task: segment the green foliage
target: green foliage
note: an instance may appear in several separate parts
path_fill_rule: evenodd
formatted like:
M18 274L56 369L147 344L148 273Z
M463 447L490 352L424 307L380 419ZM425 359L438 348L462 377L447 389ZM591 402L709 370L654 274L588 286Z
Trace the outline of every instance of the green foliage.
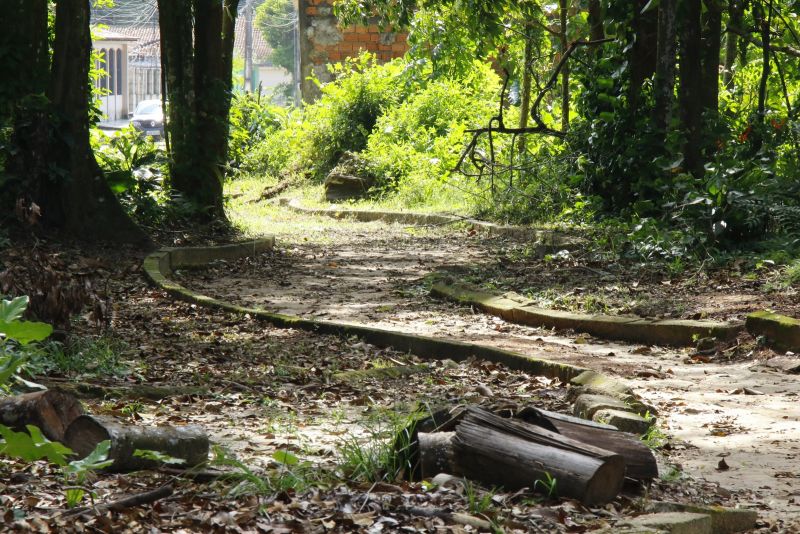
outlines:
M284 68L290 72L294 72L295 48L295 29L297 17L292 0L266 0L255 9L255 25L261 32L272 50L271 58L273 63Z
M139 222L153 224L160 222L166 216L164 206L170 196L164 186L163 175L166 171L166 156L162 150L158 148L150 137L142 135L130 126L109 135L95 129L91 131L91 141L94 152L110 186L127 212Z
M471 481L465 478L463 481L464 487L464 496L467 502L469 512L472 514L482 514L486 512L491 508L495 491L489 491L483 492Z
M557 495L557 479L550 474L549 472L545 472L545 480L538 479L534 482L533 489L535 492L538 488L545 493L548 499L554 499Z
M28 321L23 321L22 317L29 303L29 299L26 295L9 300L0 300L0 389L5 389L12 376L25 364L29 357L29 344L45 340L52 332L52 326L45 323Z
M378 120L362 156L374 173L380 177L379 184L386 194L395 194L403 205L413 207L430 203L432 199L443 194L455 195L467 191L475 191L475 183L450 174L461 154L467 127L480 125L488 119L495 109L492 99L498 88L498 77L485 65L474 63L472 75L462 81L439 79L423 84L404 101L389 108Z
M76 337L69 339L67 343L53 342L46 343L28 352L28 370L35 374L50 374L55 373L68 376L115 376L119 377L128 376L131 372L130 363L124 359L125 355L130 353L130 347L123 341L118 338L108 335L95 338L91 337Z
M182 458L178 458L159 451L151 450L146 450L136 449L133 454L134 457L139 457L156 462L168 465L179 465L184 463L187 461Z
M396 414L389 414L387 419L375 423L367 428L367 436L356 436L352 435L346 438L339 448L340 461L339 468L345 477L351 480L372 482L383 481L393 481L405 470L410 469L408 454L408 449L410 445L410 436L408 430L417 418L417 415L403 416Z
M287 112L282 108L271 104L267 98L262 101L262 96L247 93L234 95L231 105L230 115L229 166L235 169L240 168L253 148L261 143L286 121Z
M269 470L265 473L258 473L241 461L219 446L212 447L213 458L210 463L214 466L229 468L233 470L225 478L236 483L229 491L232 496L253 495L267 495L289 490L302 491L313 485L319 485L322 481L320 473L309 462L301 460L293 454L287 451L276 451L272 456L278 467Z
M32 462L45 459L54 464L60 466L65 482L72 485L65 489L65 496L67 500L67 506L71 508L79 504L87 493L86 489L82 487L90 473L103 469L111 465L114 460L107 460L111 444L109 440L101 441L90 454L83 459L68 462L67 458L73 454L72 450L58 442L53 442L44 437L37 427L30 425L26 426L28 432L16 432L0 424L0 454L24 462Z
M53 463L63 466L67 464L66 458L72 453L70 449L58 442L52 442L45 438L37 427L30 425L25 426L29 432L16 432L5 426L0 424L0 435L4 439L0 443L0 454L27 462L32 462L42 459L46 459Z

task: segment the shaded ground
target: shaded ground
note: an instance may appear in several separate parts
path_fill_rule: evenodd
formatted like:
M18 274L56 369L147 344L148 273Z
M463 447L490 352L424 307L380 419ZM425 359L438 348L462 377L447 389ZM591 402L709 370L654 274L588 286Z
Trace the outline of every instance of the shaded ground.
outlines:
M567 500L546 502L530 494L493 494L460 486L436 490L417 484L374 484L358 474L357 458L392 434L419 402L530 403L559 411L567 408L564 385L481 362L431 362L427 373L399 379L374 378L354 384L334 380L336 372L417 362L406 355L374 347L359 341L275 328L246 316L214 312L174 301L145 283L140 271L141 254L102 250L90 255L52 249L40 243L37 248L99 281L111 306L106 338L115 340L116 361L97 367L98 355L88 349L78 356L84 365L71 371L51 371L44 381L64 385L88 383L96 394L85 400L89 412L114 414L136 424L201 424L225 450L227 469L238 476L202 484L162 474L103 475L91 484L100 502L173 483L177 493L151 507L76 519L65 516L64 480L56 470L42 463L26 464L0 459L0 505L9 528L62 532L121 530L288 532L391 532L413 527L421 531L470 531L450 518L421 517L413 509L423 507L462 512L497 523L507 532L574 532L610 528L654 498L758 507L764 511L764 528L787 529L798 513L788 495L795 472L787 462L798 433L792 427L795 386L776 374L748 372L750 361L685 365L689 353L633 347L517 326L427 297L428 272L466 273L503 272L497 256L520 245L502 240L488 240L465 229L418 229L307 218L283 224L277 252L233 264L217 264L212 270L182 273L182 282L222 298L310 316L363 322L496 344L538 356L612 370L633 379L645 397L659 405L664 428L679 439L660 455L663 478L645 493L625 494L606 508L589 510ZM112 388L139 384L163 386L167 396L159 400L137 399ZM290 468L275 460L278 450L296 455L302 463ZM748 396L731 393L739 381L770 396ZM97 337L88 317L75 324L77 332ZM728 452L729 471L717 473L718 452ZM670 462L682 463L686 472L708 479L698 481L668 467ZM3 255L23 263L30 246ZM783 431L780 440L765 449L764 439ZM175 235L176 245L191 242L191 236Z
M661 427L677 440L668 455L690 474L717 483L727 491L746 490L744 502L755 505L773 517L800 517L800 505L795 500L794 479L800 475L786 464L795 457L800 436L794 404L800 389L795 378L760 365L773 354L745 338L705 355L692 350L660 349L600 341L583 335L555 335L549 331L510 324L463 307L430 299L426 293L434 276L452 276L503 289L515 289L551 281L554 287L571 286L576 294L598 295L603 291L617 296L616 306L605 305L602 311L665 310L648 316L741 320L747 312L769 306L794 314L797 306L793 287L780 292L764 290L774 279L744 280L734 272L688 273L672 278L665 273L641 267L581 261L573 257L546 261L519 254L525 244L503 239L490 239L466 229L417 229L373 223L340 227L331 222L317 221L330 232L326 244L292 243L261 257L219 264L202 271L179 273L181 282L206 294L278 312L393 328L410 332L485 343L539 357L620 373L660 410ZM586 309L591 299L584 298L570 309ZM726 458L728 470L717 470L721 458Z

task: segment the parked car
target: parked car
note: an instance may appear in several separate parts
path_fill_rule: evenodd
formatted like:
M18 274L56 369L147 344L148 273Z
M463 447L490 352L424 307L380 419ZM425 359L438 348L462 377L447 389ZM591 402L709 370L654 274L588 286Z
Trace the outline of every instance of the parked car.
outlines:
M139 102L131 116L131 123L135 130L140 131L146 135L159 138L163 138L164 134L164 117L161 100L144 100Z

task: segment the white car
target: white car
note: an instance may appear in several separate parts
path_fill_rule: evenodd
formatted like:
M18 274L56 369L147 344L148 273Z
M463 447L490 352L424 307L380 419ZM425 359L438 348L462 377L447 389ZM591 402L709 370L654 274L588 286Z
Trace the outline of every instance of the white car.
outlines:
M137 130L142 132L146 135L156 137L164 137L164 117L161 100L143 100L138 103L135 110L131 116L131 124Z

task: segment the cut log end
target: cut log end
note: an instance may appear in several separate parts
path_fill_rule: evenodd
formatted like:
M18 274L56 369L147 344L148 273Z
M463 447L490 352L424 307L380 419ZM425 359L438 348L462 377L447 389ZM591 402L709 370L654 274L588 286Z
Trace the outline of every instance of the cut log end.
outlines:
M0 399L0 423L19 431L24 430L26 425L32 425L38 427L42 432L44 436L53 441L63 441L66 429L73 421L84 413L81 403L72 395L63 391L54 389L52 390L41 391Z

